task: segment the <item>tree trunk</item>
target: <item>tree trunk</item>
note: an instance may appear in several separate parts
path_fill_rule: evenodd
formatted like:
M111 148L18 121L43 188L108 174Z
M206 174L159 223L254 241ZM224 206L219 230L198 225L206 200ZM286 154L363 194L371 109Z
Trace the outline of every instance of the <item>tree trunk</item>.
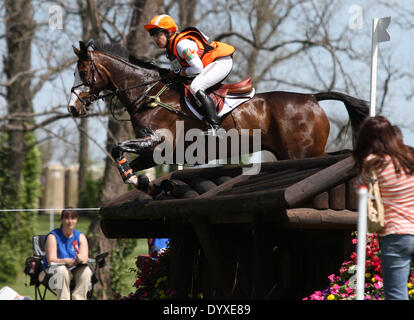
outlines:
M194 27L195 23L195 17L194 15L198 0L179 0L179 29L182 30L188 27Z
M32 76L31 71L31 44L35 27L35 23L33 20L33 10L31 1L25 0L5 0L6 12L6 29L7 57L4 58L4 69L7 76L8 83L6 96L7 102L7 107L9 115L13 115L13 113L32 113L32 105L30 91L30 87ZM8 134L8 142L11 149L8 164L12 180L16 185L12 199L17 201L17 193L20 188L23 170L23 162L25 158L26 148L23 131L10 131ZM10 120L10 126L20 126L24 125L24 120Z
M128 50L137 55L145 55L148 51L151 38L145 34L145 29L143 27L156 12L160 1L135 0L132 5L134 10L129 33L126 37L127 41L126 45ZM123 182L120 176L116 165L114 161L111 157L107 157L105 161L105 167L101 200L101 204L120 195L127 191L127 187ZM111 117L108 120L107 140L106 149L110 154L114 146L120 141L131 139L133 132L130 122L119 122ZM107 239L103 234L100 225L100 220L97 216L91 223L89 231L89 240L90 246L95 253L108 251L111 252L117 247L117 241L112 239ZM101 298L106 300L110 292L111 284L110 271L110 262L100 271L104 286L100 288L102 293ZM89 14L98 17L97 10L94 0L88 0ZM97 29L99 25L99 21L95 21L93 26L94 32L92 32L97 40L100 33Z
M88 156L89 140L87 135L88 129L88 118L81 118L79 126L79 147L78 162L79 166L78 175L78 188L79 192L78 199L78 204L79 206L81 196L84 189L86 185L86 180L88 168ZM95 21L90 18L91 8L90 10L89 0L87 6L80 0L77 1L80 14L82 27L82 40L86 42L89 38L91 33L93 33L93 29L90 28L91 21Z
M148 33L144 28L144 25L148 23L153 16L157 14L158 7L161 7L163 1L161 0L150 1L144 0L132 0L133 11L133 15L131 20L130 29L128 34L126 38L126 46L129 51L137 56L144 56L148 54L150 44L152 40Z

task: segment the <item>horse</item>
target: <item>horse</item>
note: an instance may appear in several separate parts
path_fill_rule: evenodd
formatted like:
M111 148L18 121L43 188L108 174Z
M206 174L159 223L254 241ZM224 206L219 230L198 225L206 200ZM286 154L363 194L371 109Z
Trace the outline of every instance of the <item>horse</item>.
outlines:
M128 112L134 131L136 139L119 142L112 150L112 155L125 182L139 187L139 180L133 173L158 165L154 160L154 150L166 139L158 132L167 129L177 138L177 122L182 121L184 130L203 129L203 122L194 116L185 100L185 85L181 79L168 70L157 66L147 61L133 57L121 46L99 44L92 41L87 44L80 41L80 48L72 47L78 59L75 75L75 83L71 90L71 96L67 111L74 117L86 116L91 102L116 95ZM317 101L334 100L343 102L348 112L352 129L355 133L363 120L368 114L370 108L367 102L339 92L323 92L311 94L281 91L271 91L262 93L256 93L236 108L221 118L221 126L225 131L235 129L240 135L243 129L249 129L249 145L248 152L252 151L253 130L260 130L260 149L270 151L279 160L313 157L326 155L325 148L330 128L329 120ZM124 157L124 153L134 153L140 155L130 162ZM156 105L149 106L148 97L153 97L152 101ZM177 146L173 145L173 153L177 157ZM185 148L190 144L187 141Z

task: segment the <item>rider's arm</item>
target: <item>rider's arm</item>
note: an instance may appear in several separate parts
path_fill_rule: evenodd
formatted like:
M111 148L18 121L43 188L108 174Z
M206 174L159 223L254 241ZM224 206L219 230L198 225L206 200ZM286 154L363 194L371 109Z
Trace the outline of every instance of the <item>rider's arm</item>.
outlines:
M203 64L197 52L198 48L197 44L193 41L188 39L184 39L177 43L177 51L178 55L186 61L189 65L189 67L183 69L182 74L184 76L194 76L200 73L204 69Z

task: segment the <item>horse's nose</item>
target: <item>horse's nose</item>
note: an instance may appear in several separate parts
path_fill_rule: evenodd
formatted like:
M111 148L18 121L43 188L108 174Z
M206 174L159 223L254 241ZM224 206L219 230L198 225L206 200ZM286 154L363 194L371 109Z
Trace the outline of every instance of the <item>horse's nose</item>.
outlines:
M79 115L79 113L75 106L71 105L69 105L68 108L68 112L74 117L78 117Z

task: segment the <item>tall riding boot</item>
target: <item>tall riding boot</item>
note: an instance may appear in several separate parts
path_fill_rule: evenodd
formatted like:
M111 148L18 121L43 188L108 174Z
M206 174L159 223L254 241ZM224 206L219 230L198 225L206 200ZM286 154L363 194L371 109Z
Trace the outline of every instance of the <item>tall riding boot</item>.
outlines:
M213 134L214 134L221 128L214 103L212 99L206 94L204 90L198 90L196 93L196 97L200 103L202 108L202 110L207 121L211 126L213 130Z

